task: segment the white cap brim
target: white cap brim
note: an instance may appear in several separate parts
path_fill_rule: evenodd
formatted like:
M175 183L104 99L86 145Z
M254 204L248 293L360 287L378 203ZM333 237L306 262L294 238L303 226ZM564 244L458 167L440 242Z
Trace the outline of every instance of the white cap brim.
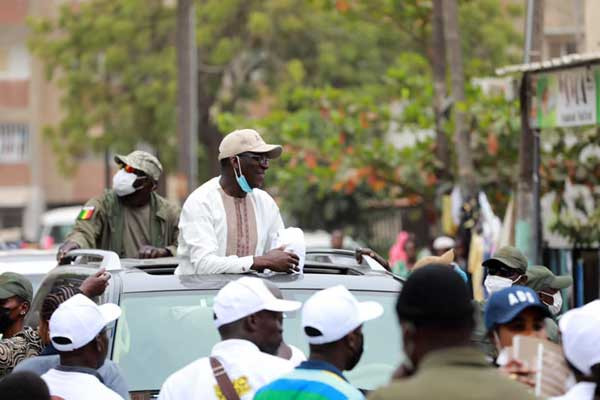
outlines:
M263 304L262 310L265 310L277 312L289 312L297 310L302 306L301 302L289 300L279 299L275 299L264 305Z
M382 306L378 303L374 301L366 301L364 302L359 302L358 307L359 314L359 318L363 323L367 321L375 319L383 315L384 310Z
M98 306L99 309L104 321L104 326L105 326L119 318L121 315L121 310L119 306L111 303L107 303L102 305Z

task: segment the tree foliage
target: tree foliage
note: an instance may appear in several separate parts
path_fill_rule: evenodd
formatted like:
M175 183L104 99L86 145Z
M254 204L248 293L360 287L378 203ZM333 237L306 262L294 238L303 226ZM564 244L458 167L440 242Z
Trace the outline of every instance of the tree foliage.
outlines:
M379 200L402 199L408 204L432 202L437 188L436 168L447 168L454 175L454 166L439 166L431 134L434 125L431 61L431 1L419 0L206 0L197 2L199 136L204 149L205 179L216 171L216 149L223 134L241 125L259 127L268 140L279 141L286 147L282 161L274 167L268 181L281 200L281 207L304 225L315 227L364 223L371 205ZM63 121L47 131L65 162L85 150L124 149L143 141L159 149L169 168L174 157L175 69L175 12L160 0L89 0L75 8L64 6L58 19L33 21L32 49L47 63L49 74L63 90ZM515 177L518 122L515 104L498 98L488 98L469 85L466 104L454 104L467 110L472 136L472 147L478 174L501 206ZM460 19L467 78L492 75L495 67L517 61L521 40L510 21L520 9L507 8L498 0L464 0L460 2ZM392 145L398 134L415 143L411 146ZM449 119L447 132L452 131Z

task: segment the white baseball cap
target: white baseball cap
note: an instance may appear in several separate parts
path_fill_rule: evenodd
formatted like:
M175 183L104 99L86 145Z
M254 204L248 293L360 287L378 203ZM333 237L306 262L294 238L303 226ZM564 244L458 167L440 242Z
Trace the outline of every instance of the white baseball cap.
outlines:
M454 248L456 244L454 239L450 237L446 236L440 236L435 239L433 243L433 249L438 250L444 250Z
M236 130L230 133L223 138L219 146L219 160L238 155L245 152L266 153L267 157L273 159L279 157L283 151L281 145L266 144L263 139L257 131L250 129L242 129L240 130Z
M253 277L242 277L225 285L217 294L214 300L213 310L215 315L215 324L217 328L221 326L238 320L255 313L264 310L279 312L288 312L296 310L300 308L302 303L295 301L285 300L276 298L270 290L266 286L262 279Z
M308 299L303 306L302 317L302 325L303 329L309 327L317 330L322 333L317 336L307 336L309 344L322 344L334 342L342 338L365 322L380 317L383 313L383 308L379 303L372 301L358 302L354 296L342 285L338 285L317 292Z
M83 294L77 294L61 304L51 316L49 324L50 337L53 345L58 351L72 351L80 348L91 342L109 323L117 319L121 314L121 310L118 305L109 303L99 306ZM68 339L69 343L65 343L62 339L57 343L56 338L61 338Z
M569 362L585 375L590 375L592 366L600 363L600 300L596 300L580 308L574 309L565 313L559 320L559 325L562 336L563 349L566 357Z

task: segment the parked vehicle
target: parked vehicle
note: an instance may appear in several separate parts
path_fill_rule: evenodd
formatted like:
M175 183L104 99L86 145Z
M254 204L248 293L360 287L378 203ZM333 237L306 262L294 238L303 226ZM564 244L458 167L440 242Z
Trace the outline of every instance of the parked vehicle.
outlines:
M198 358L208 355L212 347L219 339L213 320L212 302L218 290L230 281L240 277L234 274L177 276L172 273L177 265L177 258L147 259L121 259L113 252L94 250L76 250L69 255L79 256L73 264L56 268L48 274L33 302L33 311L26 322L35 327L37 313L46 294L56 285L79 285L82 280L104 266L112 275L107 290L97 302L112 302L121 305L122 314L114 329L108 329L111 345L110 358L120 366L136 398L149 399L157 394L162 384L170 374ZM365 261L363 265L315 261L309 251L303 274L255 274L263 279L267 279L279 286L285 298L304 301L315 291L342 283L360 300L377 300L385 309L384 317L364 325L365 350L361 361L355 369L347 374L352 383L363 389L372 389L387 382L398 363L401 352L400 334L394 310L395 302L403 281L389 272L373 270ZM300 325L300 311L286 314L284 321L284 333L285 341L298 347L308 354L308 347ZM342 258L352 258L354 253L337 251ZM333 255L336 251L328 250Z
M48 272L54 268L57 264L55 250L23 249L16 249L14 250L0 251L0 273L9 271L19 273L26 276L31 282L35 293Z
M71 231L75 223L77 217L81 210L81 206L74 206L72 207L63 207L50 210L46 212L42 215L42 223L39 244L42 249L47 249L56 248L62 244L67 236Z

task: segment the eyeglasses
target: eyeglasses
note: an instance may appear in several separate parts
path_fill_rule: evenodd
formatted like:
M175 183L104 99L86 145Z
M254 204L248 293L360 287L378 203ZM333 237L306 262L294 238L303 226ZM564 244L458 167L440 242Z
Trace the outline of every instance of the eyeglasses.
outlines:
M268 156L264 154L246 153L242 153L238 155L240 157L251 158L256 161L260 164L268 164L269 160Z

